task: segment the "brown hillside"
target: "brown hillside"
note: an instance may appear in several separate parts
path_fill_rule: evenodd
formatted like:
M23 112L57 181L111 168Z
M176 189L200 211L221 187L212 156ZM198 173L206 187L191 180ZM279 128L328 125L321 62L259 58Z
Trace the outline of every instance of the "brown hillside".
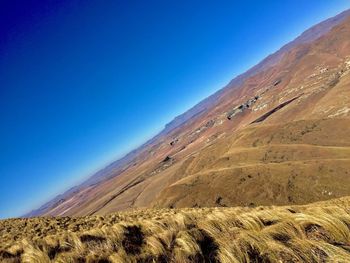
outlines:
M241 205L245 206L302 204L350 195L350 24L349 11L339 17L316 26L317 30L309 30L300 38L280 50L246 73L237 78L194 111L179 118L153 139L120 161L108 167L97 177L57 198L29 215L87 215L104 214L124 209L154 207L178 207L226 206Z

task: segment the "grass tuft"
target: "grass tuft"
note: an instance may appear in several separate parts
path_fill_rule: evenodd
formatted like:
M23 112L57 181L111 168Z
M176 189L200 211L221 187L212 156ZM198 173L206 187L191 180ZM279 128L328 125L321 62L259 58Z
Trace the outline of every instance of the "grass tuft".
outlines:
M155 210L138 210L107 215L76 218L48 218L12 219L0 221L0 262L12 263L23 262L96 263L135 262L185 262L232 263L245 262L350 262L350 201L346 198L302 206L276 207L272 206L251 208L241 207L167 209Z

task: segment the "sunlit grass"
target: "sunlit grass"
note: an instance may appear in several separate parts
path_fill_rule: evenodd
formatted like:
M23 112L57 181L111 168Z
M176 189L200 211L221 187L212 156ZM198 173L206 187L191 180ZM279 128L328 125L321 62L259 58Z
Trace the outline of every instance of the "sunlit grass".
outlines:
M226 208L193 208L181 209L139 210L108 215L77 218L48 218L14 219L0 221L1 236L0 251L1 262L226 262L350 262L350 203L348 198L338 200L301 206L248 208L244 207Z

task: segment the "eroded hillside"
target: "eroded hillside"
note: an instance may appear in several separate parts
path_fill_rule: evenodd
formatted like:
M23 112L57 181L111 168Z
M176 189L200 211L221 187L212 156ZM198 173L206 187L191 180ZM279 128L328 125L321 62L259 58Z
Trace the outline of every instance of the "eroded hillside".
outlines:
M247 72L234 80L225 88L198 106L194 112L187 114L170 125L161 133L125 158L102 171L98 178L90 181L68 192L29 215L87 215L104 214L120 210L135 208L226 206L243 205L243 206L304 204L311 202L350 195L350 24L349 11L306 32L299 38L281 49Z

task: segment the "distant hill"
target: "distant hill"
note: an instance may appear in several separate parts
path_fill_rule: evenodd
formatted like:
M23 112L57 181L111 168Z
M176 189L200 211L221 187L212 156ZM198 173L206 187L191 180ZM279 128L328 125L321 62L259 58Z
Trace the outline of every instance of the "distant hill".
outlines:
M75 187L25 216L52 215L56 216L69 215L80 216L102 214L133 208L150 208L228 206L289 205L302 204L350 195L350 22L350 11L348 10L309 29L300 36L246 72L232 80L228 85L169 123L162 132L140 147L97 173L84 183Z

